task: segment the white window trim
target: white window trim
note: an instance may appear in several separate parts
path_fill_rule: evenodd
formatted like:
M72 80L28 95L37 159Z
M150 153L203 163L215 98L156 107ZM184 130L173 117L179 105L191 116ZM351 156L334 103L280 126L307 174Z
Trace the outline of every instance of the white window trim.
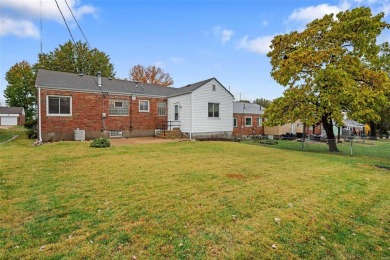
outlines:
M139 112L146 112L144 113L149 112L150 112L150 101L148 100L139 100ZM148 104L148 110L141 110L141 102L147 102Z
M72 96L53 95L47 95L46 98L46 115L49 116L66 117L72 116ZM49 111L49 97L70 98L70 114L50 114Z
M251 117L245 117L245 127L252 127L253 125L253 118ZM246 119L249 118L251 119L251 124L249 125L246 124Z
M110 138L119 138L123 137L123 131L121 130L110 130ZM113 132L118 132L118 135L112 135Z
M218 106L218 117L216 117L214 116L215 112L214 107L213 105L213 115L211 118L208 114L209 110L208 112L208 106L207 109L207 113L208 119L214 120L219 119L220 119L221 110L220 109L221 105L220 107L220 103L216 102L208 102L208 104L217 104Z
M257 119L258 121L257 126L260 127L262 126L263 122L263 121L262 117L258 117Z
M237 117L233 117L233 127L236 127L237 129L238 125L238 118ZM235 125L234 123L234 119L236 123Z
M166 117L167 115L167 102L163 102L165 101L161 102L157 102L157 116L162 117ZM159 115L159 108L160 110L159 105L161 103L165 103L165 107L164 111L165 111L164 115Z

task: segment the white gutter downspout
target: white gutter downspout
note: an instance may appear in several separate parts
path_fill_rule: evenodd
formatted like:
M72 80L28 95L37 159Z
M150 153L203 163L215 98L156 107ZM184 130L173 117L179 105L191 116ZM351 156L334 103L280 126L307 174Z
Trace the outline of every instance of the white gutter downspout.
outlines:
M192 110L193 112L192 105L192 91L190 94L190 140L192 140Z
M41 92L39 87L38 89L38 133L39 131L38 136L39 143L40 142L42 142L41 127Z

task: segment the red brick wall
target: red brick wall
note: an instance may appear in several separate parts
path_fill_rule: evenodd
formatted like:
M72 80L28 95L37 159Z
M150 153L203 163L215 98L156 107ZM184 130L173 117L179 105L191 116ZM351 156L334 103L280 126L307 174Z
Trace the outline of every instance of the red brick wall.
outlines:
M18 125L20 126L24 126L25 122L25 115L21 114L19 114L18 121Z
M86 136L88 131L93 132L107 130L148 130L155 129L160 122L168 120L166 116L157 116L157 104L162 101L166 102L166 98L136 97L134 101L131 96L110 95L104 96L100 93L90 93L41 89L41 121L42 133L58 132L57 133L65 132L69 135L77 128L82 130L86 130ZM48 116L46 110L47 95L72 96L72 116ZM115 116L109 114L109 100L127 100L129 103L129 112L127 116ZM150 112L139 112L139 100L149 100L149 108ZM102 119L102 113L106 113L106 117Z
M259 115L251 114L233 114L233 118L237 118L237 127L233 127L233 135L237 136L244 135L264 135L264 127L262 126L258 126L258 121ZM247 117L251 117L252 119L252 126L245 126L245 118Z

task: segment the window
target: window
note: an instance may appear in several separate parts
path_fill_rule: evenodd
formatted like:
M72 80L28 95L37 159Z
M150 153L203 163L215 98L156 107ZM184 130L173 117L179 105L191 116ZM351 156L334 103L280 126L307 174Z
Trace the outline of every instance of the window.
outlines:
M178 121L179 119L179 104L175 104L174 109L174 115L175 121Z
M111 130L110 133L110 137L122 137L122 131L118 130Z
M159 102L157 108L158 116L166 116L166 102Z
M72 104L71 100L72 98L68 96L47 96L47 115L66 116L71 116Z
M212 91L216 91L216 85L212 85Z
M245 117L245 126L248 127L252 126L252 117Z
M145 100L140 100L139 103L139 111L142 112L149 112L149 101Z
M257 124L258 127L262 126L262 118L260 117L258 117L258 126Z
M208 117L219 117L219 104L217 103L208 103Z
M128 100L109 100L109 115L122 116L127 116L129 113L129 104Z
M237 118L235 117L233 117L233 127L237 127Z

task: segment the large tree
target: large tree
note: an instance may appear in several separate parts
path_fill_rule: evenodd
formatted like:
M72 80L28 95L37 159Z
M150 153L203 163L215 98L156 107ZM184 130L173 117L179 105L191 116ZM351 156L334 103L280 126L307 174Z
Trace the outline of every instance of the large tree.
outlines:
M25 111L26 115L26 120L32 119L35 113L34 105L36 101L36 90L34 86L35 80L35 76L32 69L31 65L26 61L22 61L12 66L7 72L5 78L7 80L8 84L4 92L5 100L7 105L13 107L23 107Z
M70 41L69 41L64 44L58 46L55 50L48 53L42 53L38 55L38 63L34 65L35 69L43 68L43 69L66 72L77 73L83 73L89 75L97 75L97 71L101 71L103 77L115 77L114 65L110 61L109 55L95 48L91 50L86 43L79 41L74 44Z
M376 138L376 130L379 125L379 131L384 132L389 130L390 126L390 90L387 94L387 103L380 104L380 106L376 106L376 108L380 117L380 122L375 122L371 120L368 120L371 129L370 134L372 138ZM371 65L373 69L385 71L390 79L390 46L388 42L386 42L380 45L380 52L378 58L371 62Z
M259 105L264 108L268 108L272 102L273 101L269 100L263 98L259 98L257 99L253 102Z
M174 84L173 80L168 73L166 73L160 68L154 65L152 66L145 67L141 65L135 65L130 71L129 75L131 80L140 82L145 83L155 84L167 87Z
M383 21L384 14L372 15L371 9L362 7L336 14L327 15L308 24L302 32L295 32L277 36L272 40L271 51L267 54L271 59L272 70L271 75L278 83L286 87L283 97L275 99L266 111L267 125L276 125L299 120L308 125L313 125L321 121L328 138L329 152L338 151L333 130L333 124L342 125L343 113L347 112L355 117L376 121L380 118L375 108L386 102L386 95L389 91L389 78L382 70L372 69L370 63L377 58L380 49L376 42L376 37L386 28L390 25Z

